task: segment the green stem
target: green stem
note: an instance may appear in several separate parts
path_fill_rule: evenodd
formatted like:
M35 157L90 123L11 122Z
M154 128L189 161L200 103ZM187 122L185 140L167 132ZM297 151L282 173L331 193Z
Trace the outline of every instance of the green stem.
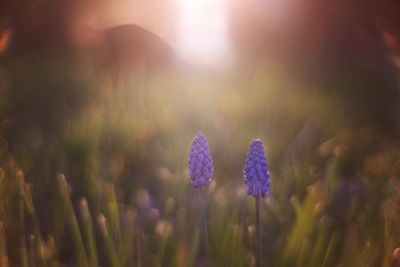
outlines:
M261 240L260 223L260 198L258 197L256 197L256 267L261 267Z
M209 247L208 234L208 230L207 223L208 225L207 218L207 203L206 196L207 192L206 191L206 187L201 187L200 190L200 196L202 212L201 229L202 240L204 252L204 256L207 257L209 256Z

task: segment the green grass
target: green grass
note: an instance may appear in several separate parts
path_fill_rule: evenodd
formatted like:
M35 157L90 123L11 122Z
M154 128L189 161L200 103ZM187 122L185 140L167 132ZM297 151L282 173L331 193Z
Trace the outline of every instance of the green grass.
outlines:
M255 266L255 219L254 200L247 196L242 184L242 170L249 140L260 137L264 142L271 173L271 191L261 204L262 253L264 266L301 267L347 266L356 267L391 266L393 252L400 242L400 215L399 146L371 125L349 126L341 124L342 118L335 113L334 105L327 96L305 94L306 90L286 77L267 75L261 71L251 79L229 76L218 79L204 79L193 74L174 72L148 80L133 77L110 89L105 82L97 81L99 98L63 123L60 134L49 140L34 131L25 133L27 146L16 153L5 150L1 154L0 192L0 266L63 266L67 263L76 266L135 266L139 267L166 266L182 267L199 266ZM201 129L208 139L215 166L215 177L208 189L206 211L200 210L198 203L198 193L191 188L187 172L187 155L192 137ZM207 213L210 256L200 254L201 242L199 221L203 211ZM353 166L351 174L346 171Z

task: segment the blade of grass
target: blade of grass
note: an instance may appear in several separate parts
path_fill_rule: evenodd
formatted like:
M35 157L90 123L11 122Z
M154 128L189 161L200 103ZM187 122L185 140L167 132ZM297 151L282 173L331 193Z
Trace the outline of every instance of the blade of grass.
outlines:
M88 263L86 253L84 247L83 242L75 212L71 201L67 183L64 175L60 174L58 176L58 180L61 194L64 206L66 209L66 215L72 230L72 235L74 243L78 266L83 267L88 267Z
M82 220L83 228L83 234L87 243L88 259L89 266L93 266L94 267L99 266L98 261L97 251L96 244L93 227L93 223L91 215L89 209L87 201L85 198L82 198L80 202L80 208Z
M110 233L106 218L103 214L100 214L98 218L98 222L103 239L105 247L105 250L108 255L109 262L111 267L120 267L121 265L119 259L119 257L112 239Z

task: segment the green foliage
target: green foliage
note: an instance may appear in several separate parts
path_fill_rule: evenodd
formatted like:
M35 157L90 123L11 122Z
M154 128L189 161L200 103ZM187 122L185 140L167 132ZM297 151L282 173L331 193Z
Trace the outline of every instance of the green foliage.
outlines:
M65 110L58 110L59 106L48 106L31 121L15 121L11 132L20 134L17 141L5 138L1 140L0 205L0 266L63 266L70 263L79 266L178 266L254 266L255 236L254 204L242 187L242 172L248 142L253 138L263 138L271 171L271 193L262 203L261 217L262 253L264 266L361 266L391 266L393 252L400 242L398 206L399 202L399 146L388 133L370 124L350 125L342 122L328 96L312 93L284 75L266 75L267 70L259 70L255 76L235 75L204 79L184 70L173 70L148 79L137 73L114 82L105 77L98 77L79 57L72 60L65 72L43 59L39 72L47 73L48 77L27 77L12 86L15 90L19 85L42 101L42 95L56 94ZM207 212L210 249L210 257L200 256L201 234L198 226L202 211L198 209L197 192L192 190L187 173L187 156L191 138L199 130L206 132L215 163L215 176L207 195ZM72 103L50 90L63 82L71 78L72 98L84 101L77 110L69 109ZM35 108L25 110L16 103L30 102L24 95L7 98L22 119ZM33 63L15 61L15 74L11 73L9 78L28 73ZM43 121L39 114L54 115L55 125L43 123L50 129L37 127L36 121ZM61 76L48 85L52 70ZM84 70L76 74L79 65ZM42 85L44 91L34 91Z

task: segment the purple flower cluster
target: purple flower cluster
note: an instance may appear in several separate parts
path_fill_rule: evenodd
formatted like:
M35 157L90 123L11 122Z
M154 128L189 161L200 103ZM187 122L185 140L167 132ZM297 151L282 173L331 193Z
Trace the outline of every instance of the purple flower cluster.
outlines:
M202 132L198 132L198 133L194 138L192 143L190 152L189 157L189 165L190 179L194 188L196 189L207 185L211 181L213 173L213 164L207 141L205 137Z
M248 155L244 170L244 182L248 188L248 194L256 198L260 197L264 197L270 186L269 179L269 170L267 164L262 141L258 139L251 141L249 148Z
M255 198L264 197L270 186L269 177L270 179L269 169L267 164L262 141L258 139L254 139L250 144L247 159L243 173L244 177L244 182L247 186L247 193ZM211 180L213 175L213 163L206 138L201 131L193 139L189 156L189 165L190 179L194 188L197 189L203 186L207 186Z

